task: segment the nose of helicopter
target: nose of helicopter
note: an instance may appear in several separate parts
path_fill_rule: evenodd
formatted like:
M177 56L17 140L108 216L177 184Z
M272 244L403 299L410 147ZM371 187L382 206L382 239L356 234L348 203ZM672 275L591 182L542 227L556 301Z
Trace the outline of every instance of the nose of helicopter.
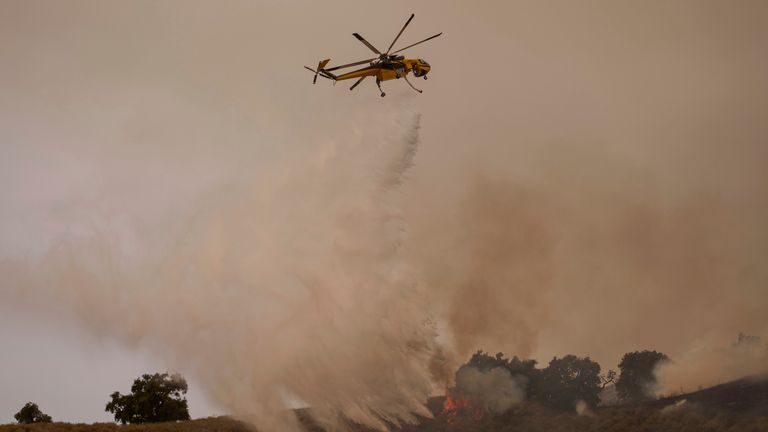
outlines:
M414 68L414 75L418 77L426 77L426 75L430 72L431 68L431 66L425 61L421 59L418 59L418 63L416 68Z

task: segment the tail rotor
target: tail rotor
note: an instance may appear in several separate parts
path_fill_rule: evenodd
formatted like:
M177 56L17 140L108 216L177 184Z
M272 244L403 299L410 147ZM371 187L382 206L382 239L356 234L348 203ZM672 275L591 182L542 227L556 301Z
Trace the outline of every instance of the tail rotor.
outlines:
M320 75L326 78L332 79L329 73L325 72L323 69L330 61L330 59L326 59L321 61L320 61L316 70L305 66L304 67L314 73L313 82L313 84L316 84L317 79L318 75Z

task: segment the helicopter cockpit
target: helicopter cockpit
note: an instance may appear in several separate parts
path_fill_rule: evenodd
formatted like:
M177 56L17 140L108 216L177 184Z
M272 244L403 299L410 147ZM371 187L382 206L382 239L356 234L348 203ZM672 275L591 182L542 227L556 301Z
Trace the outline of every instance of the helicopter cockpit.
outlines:
M417 63L413 65L412 70L415 77L422 77L427 78L426 76L431 69L431 66L425 61L421 59L417 59Z

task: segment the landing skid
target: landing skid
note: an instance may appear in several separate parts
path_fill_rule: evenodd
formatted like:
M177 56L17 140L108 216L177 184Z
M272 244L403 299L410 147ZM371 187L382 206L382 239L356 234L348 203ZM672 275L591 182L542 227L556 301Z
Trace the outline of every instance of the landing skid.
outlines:
M423 91L417 88L408 80L407 75L402 75L402 77L413 90L421 94ZM382 90L381 85L381 80L377 78L376 80L376 84L380 92L381 97L385 97L386 93ZM358 81L350 90L356 86L360 82ZM426 75L424 78L426 79Z
M381 84L381 82L377 77L376 82L377 86L381 94L381 97L385 97L386 95L386 94L381 88L380 82Z
M408 79L406 75L402 76L411 88L419 93L423 93L423 91L419 89L418 89L412 85L412 84ZM425 77L426 79L426 76Z

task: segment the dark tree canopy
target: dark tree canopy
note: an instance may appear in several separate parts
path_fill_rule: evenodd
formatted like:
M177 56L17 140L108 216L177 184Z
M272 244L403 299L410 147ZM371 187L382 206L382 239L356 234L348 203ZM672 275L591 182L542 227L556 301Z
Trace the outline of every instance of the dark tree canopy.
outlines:
M52 422L52 418L48 415L43 413L39 408L38 405L32 402L29 402L24 405L19 412L14 415L14 417L18 423L22 424L37 423L48 423Z
M760 337L743 333L739 333L736 341L732 345L734 348L754 352L762 350L768 350L768 343L764 343Z
M582 358L572 355L567 355L559 360L556 356L542 372L535 390L537 400L550 406L571 411L579 400L583 401L590 407L594 408L600 402L599 393L602 388L602 382L600 374L600 365L588 357Z
M660 363L669 361L669 357L661 352L645 350L643 351L630 352L624 355L619 365L620 373L618 381L616 383L616 390L619 398L626 403L639 403L652 397L657 381L654 373L656 368Z
M148 423L172 421L189 420L188 405L184 396L188 388L185 379L179 374L170 375L166 373L160 374L153 375L145 374L135 380L132 386L130 394L122 395L118 392L112 393L110 402L106 406L106 411L113 413L116 421L123 424L130 423Z

